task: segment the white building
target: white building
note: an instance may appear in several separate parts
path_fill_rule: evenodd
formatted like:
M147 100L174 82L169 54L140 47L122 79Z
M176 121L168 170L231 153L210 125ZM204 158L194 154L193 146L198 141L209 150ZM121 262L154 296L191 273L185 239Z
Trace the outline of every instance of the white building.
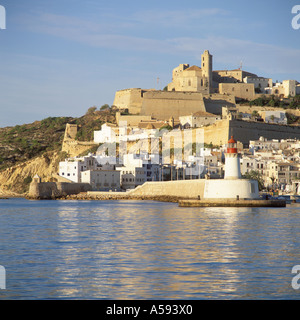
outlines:
M138 186L144 184L146 181L146 175L145 168L141 167L137 167L128 165L129 166L124 166L116 168L120 173L120 182L122 189L133 189Z
M121 171L121 185L123 189L131 189L148 181L160 181L161 177L161 157L157 154L153 154L149 155L149 154L145 152L134 154L133 153L125 154L123 157L123 166L116 169Z
M182 127L187 128L195 128L204 126L212 124L221 119L221 116L202 111L201 111L188 115L179 117L179 120Z
M259 111L259 113L263 119L266 123L271 123L287 125L287 120L286 113L283 111Z
M153 125L149 124L146 128L128 127L124 123L123 127L121 122L119 127L114 124L106 123L101 126L101 130L94 131L94 143L112 143L124 141L134 141L151 138L155 137L158 130Z
M296 80L283 80L282 83L278 82L277 82L272 86L269 87L265 89L265 93L270 94L276 95L276 96L288 98L289 96L294 97L297 93L297 91Z
M84 157L81 157L69 158L64 161L59 163L59 174L60 176L70 180L73 182L77 183L81 182L81 173L82 171L91 170L95 170L97 163L94 157L92 156L88 156Z
M77 157L65 159L66 160L59 163L59 175L73 182L77 183L81 183L81 176L82 172L89 170L114 170L116 165L110 164L107 160L107 158L105 162L103 157L98 156L98 159L102 159L102 163L97 161L97 156L91 155L81 157Z
M101 130L95 131L94 132L94 142L97 143L112 143L117 142L117 138L119 135L119 127L115 124L108 123L104 123L101 127Z
M120 171L114 170L108 171L110 170L88 170L81 173L81 182L84 183L88 183L92 186L92 190L95 191L119 191L120 189Z
M270 78L258 77L254 77L248 76L243 79L244 84L245 83L253 83L255 88L260 90L260 93L265 93L265 88L272 87L272 79Z

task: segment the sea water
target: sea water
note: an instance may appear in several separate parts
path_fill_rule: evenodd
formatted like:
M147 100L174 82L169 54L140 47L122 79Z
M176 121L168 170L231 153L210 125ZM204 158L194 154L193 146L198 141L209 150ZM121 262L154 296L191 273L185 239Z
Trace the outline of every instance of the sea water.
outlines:
M5 289L0 289L0 299L216 299L300 299L300 291L291 284L295 276L291 269L296 265L300 265L300 204L290 204L285 208L181 208L175 203L147 201L31 201L24 199L0 200L0 264L5 270Z

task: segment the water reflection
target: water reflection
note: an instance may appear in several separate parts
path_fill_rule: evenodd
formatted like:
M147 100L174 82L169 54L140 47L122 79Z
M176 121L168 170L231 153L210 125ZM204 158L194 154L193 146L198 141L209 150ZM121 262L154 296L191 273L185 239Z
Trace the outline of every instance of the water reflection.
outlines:
M10 289L5 294L15 297L21 293L24 297L35 296L39 298L132 299L218 299L288 297L298 298L295 292L290 289L290 267L300 263L298 234L299 228L300 206L282 209L268 208L179 208L176 204L152 202L120 201L94 201L89 202L67 201L46 202L27 207L26 213L16 209L9 214L22 220L8 221L0 213L0 223L6 223L10 233L17 229L24 239L23 250L16 249L18 237L9 236L10 243L3 238L2 247L6 260L14 271ZM13 261L9 246L14 248L14 259L24 259L23 271ZM31 281L31 287L25 288ZM23 226L31 225L30 229Z

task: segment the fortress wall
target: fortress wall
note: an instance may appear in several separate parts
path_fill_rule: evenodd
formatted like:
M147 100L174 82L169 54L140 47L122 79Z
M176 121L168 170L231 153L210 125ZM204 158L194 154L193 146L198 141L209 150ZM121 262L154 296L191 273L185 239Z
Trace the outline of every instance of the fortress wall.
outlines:
M139 88L131 88L133 89L129 89L121 90L116 92L115 97L113 104L119 108L124 109L128 108L130 114L139 114L141 110L143 95L146 90L143 90Z
M91 185L86 183L78 183L56 182L42 182L40 183L32 182L29 189L28 198L33 199L54 199L58 197L67 195L76 194L83 192L91 191L92 189Z
M223 120L219 120L217 121L213 124L209 126L203 128L204 130L204 142L208 144L213 143L211 144L218 145L222 145L228 142L229 138L229 120L225 119Z
M75 138L77 134L78 128L77 124L71 124L67 123L66 126L64 138L64 140L72 139L76 139Z
M208 143L213 143L215 145L221 145L227 143L228 139L233 135L238 141L242 142L246 147L249 143L249 140L258 140L262 136L268 139L291 139L295 138L300 139L300 127L256 122L244 121L236 119L232 120L225 119L217 121L212 125L203 128L204 130L204 142L210 144Z
M234 94L236 97L249 100L253 100L255 96L254 85L253 83L219 83L219 90L220 94Z
M75 140L64 140L62 146L62 151L64 151L68 153L70 157L72 157L77 156L91 148L96 145L98 145L93 142L83 142Z
M229 136L233 135L237 140L241 142L245 145L249 145L249 140L258 140L262 136L268 139L268 140L273 139L291 139L295 138L300 139L300 127L274 124L263 123L259 122L251 122L234 119L229 121Z
M207 112L219 115L222 115L222 107L235 107L235 103L230 102L225 100L209 99L204 99L205 108Z
M154 92L145 92L141 111L141 115L149 115L159 120L169 120L172 116L175 120L179 120L179 117L185 115L193 113L199 111L205 111L205 107L204 105L202 93L182 92L152 91Z
M225 101L234 104L236 103L235 96L231 94L227 94L213 93L215 94L206 95L202 96L206 99L209 99L213 101L216 100L222 100L223 102Z
M189 92L165 91L160 91L155 90L151 91L148 91L143 94L144 99L162 99L181 100L202 100L203 98L203 94L198 92Z

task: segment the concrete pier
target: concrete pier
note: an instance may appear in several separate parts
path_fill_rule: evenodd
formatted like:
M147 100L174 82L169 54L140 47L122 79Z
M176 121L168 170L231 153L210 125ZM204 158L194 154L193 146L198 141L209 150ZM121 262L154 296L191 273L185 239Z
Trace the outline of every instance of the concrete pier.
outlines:
M180 200L178 201L179 207L286 207L286 201L284 200L259 200L261 199L254 200L238 199L240 200L232 199L220 199L192 200L188 199L186 200Z

